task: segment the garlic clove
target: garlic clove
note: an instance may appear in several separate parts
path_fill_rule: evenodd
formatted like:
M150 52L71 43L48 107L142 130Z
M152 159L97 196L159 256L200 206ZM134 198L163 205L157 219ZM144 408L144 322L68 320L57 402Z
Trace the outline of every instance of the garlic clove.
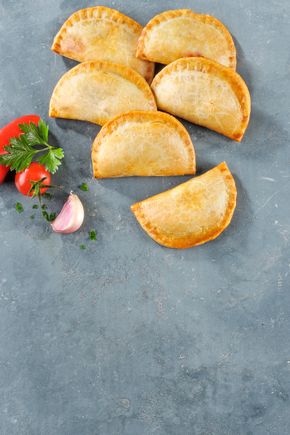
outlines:
M78 196L71 192L67 200L59 214L51 224L53 231L66 234L75 232L80 228L83 222L84 218L84 209L82 204Z

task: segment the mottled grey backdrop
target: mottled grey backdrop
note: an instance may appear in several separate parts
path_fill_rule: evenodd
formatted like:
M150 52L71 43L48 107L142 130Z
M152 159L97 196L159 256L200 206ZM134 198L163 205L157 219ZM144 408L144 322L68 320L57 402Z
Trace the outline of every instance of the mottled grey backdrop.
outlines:
M190 7L199 12L213 14L226 24L234 36L238 53L238 70L248 83L252 96L252 115L249 128L242 143L236 143L207 130L185 123L196 147L199 173L225 160L236 178L238 189L238 204L231 226L219 239L203 246L188 250L169 250L156 244L142 232L129 210L131 203L180 183L187 177L106 180L92 181L90 157L91 142L100 128L86 123L49 119L53 142L58 141L65 149L65 162L54 181L64 184L66 190L75 189L83 181L89 184L90 192L80 194L87 212L83 230L73 235L54 235L39 217L30 221L31 202L18 194L12 182L0 187L0 434L8 435L289 435L290 431L290 263L289 178L290 76L290 4L288 0L247 0L145 1L126 0L101 3L116 8L145 24L150 17L165 9ZM56 82L74 63L49 51L53 37L65 19L76 9L98 3L92 1L70 0L0 0L0 119L1 125L22 114L36 112L46 118L50 95ZM97 243L87 241L87 230L97 229ZM14 209L17 200L22 200L25 212L19 216ZM80 242L87 245L85 252L79 249Z

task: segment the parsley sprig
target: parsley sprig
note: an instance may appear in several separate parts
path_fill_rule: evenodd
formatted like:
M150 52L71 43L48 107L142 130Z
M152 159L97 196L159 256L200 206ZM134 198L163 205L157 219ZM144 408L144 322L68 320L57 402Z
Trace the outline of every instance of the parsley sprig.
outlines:
M11 170L19 172L30 166L33 159L43 164L48 171L53 174L55 173L61 164L61 160L64 156L63 148L51 146L48 142L48 133L49 127L41 118L36 126L33 122L27 123L19 124L19 128L24 133L17 137L10 138L10 144L4 147L7 154L0 155L0 165L10 166Z
M43 197L47 199L51 199L52 198L52 194L48 192L42 192L43 189L50 189L54 188L62 190L64 188L61 186L55 185L51 185L44 183L47 177L44 177L39 180L35 181L30 181L31 187L29 191L29 195L30 193L32 198L33 198L37 197L41 206L42 198Z

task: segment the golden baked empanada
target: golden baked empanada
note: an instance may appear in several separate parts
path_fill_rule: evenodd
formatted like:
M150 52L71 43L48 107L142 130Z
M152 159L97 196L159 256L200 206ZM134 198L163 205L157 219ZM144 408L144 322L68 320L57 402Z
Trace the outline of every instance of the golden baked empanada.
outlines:
M172 248L188 248L197 245L202 244L215 238L229 225L236 205L236 189L234 180L225 162L224 162L200 176L194 178L172 189L130 206L140 224L150 237L160 244Z
M200 56L212 59L224 65L235 69L236 65L236 51L233 40L229 32L221 22L212 16L197 14L188 9L183 9L179 10L172 10L166 11L154 17L144 28L139 39L137 49L137 58L148 60L165 64L169 64L175 60L183 57Z
M153 77L154 71L154 64L150 62L138 59L135 56L138 39L142 30L142 26L132 19L113 9L102 6L98 6L79 10L71 15L63 25L55 37L51 49L55 52L62 55L80 62L95 60L102 61L108 61L128 66L137 71L150 83Z
M189 174L195 174L195 152L189 135L181 123L172 116L161 112L137 111L132 111L120 115L105 124L95 139L92 148L92 160L94 175L97 178L119 177L126 176L163 176Z
M56 117L83 120L102 125L106 122L119 114L129 110L156 110L156 104L150 88L145 79L132 69L122 65L99 61L93 62L88 61L78 65L63 75L57 84L53 92L50 103L49 116Z
M154 92L158 108L192 122L216 131L237 141L241 140L249 122L250 112L250 95L247 86L241 77L233 70L211 60L199 57L193 57L180 59L163 68L155 77L151 86Z

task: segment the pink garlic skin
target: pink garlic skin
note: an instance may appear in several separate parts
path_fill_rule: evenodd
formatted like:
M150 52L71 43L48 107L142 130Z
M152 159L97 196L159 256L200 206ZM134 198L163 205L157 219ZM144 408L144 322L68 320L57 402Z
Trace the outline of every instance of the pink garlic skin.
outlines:
M53 231L59 233L67 234L72 233L78 230L81 226L83 222L84 218L84 209L82 204L78 196L71 192L67 200L59 214L56 218L51 224Z

